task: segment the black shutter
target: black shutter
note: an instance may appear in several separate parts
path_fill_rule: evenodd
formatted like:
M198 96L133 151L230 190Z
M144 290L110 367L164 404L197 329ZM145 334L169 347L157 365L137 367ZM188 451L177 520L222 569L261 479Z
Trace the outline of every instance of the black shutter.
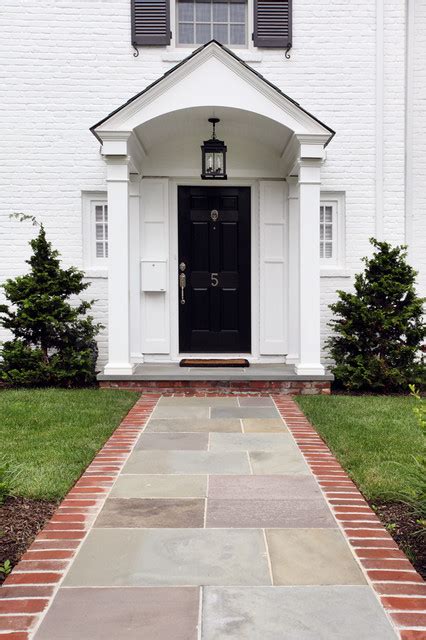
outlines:
M135 45L166 45L170 44L170 9L169 0L132 0L131 4L132 20L132 43Z
M253 38L255 46L262 47L266 47L287 48L291 43L292 21L292 0L254 0L254 31Z

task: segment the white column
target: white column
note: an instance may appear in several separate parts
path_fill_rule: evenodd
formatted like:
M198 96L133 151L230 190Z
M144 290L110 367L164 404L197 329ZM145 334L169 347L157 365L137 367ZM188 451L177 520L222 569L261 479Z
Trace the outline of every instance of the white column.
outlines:
M288 299L287 310L288 308L288 353L285 361L290 364L296 364L299 360L299 332L300 328L299 311L299 188L297 176L290 176L286 179L288 186L288 228L287 232L288 248L288 277L287 281Z
M296 373L303 375L316 375L325 373L320 361L321 342L320 337L320 271L319 238L320 179L322 160L310 157L304 160L303 153L299 165L299 302L300 324L299 360L295 367Z
M140 266L141 262L140 249L140 196L141 174L131 173L129 187L129 243L130 277L129 285L130 291L130 335L131 353L132 359L137 358L136 362L140 363L143 362L141 342L141 287Z
M129 159L127 155L106 155L107 169L108 213L109 246L108 275L108 363L103 371L107 374L124 375L133 373L134 367L130 361L130 316L129 293L130 286L129 269Z

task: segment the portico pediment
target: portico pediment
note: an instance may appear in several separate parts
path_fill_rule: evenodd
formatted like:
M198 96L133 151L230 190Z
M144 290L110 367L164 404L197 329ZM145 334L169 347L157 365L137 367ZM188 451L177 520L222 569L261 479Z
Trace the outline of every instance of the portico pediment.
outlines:
M317 142L326 145L334 135L333 131L246 64L231 51L214 40L197 49L194 53L90 129L100 141L110 140L111 132L130 132L146 122L175 111L204 107L213 108L218 107L231 108L258 114L282 125L290 134L315 136Z

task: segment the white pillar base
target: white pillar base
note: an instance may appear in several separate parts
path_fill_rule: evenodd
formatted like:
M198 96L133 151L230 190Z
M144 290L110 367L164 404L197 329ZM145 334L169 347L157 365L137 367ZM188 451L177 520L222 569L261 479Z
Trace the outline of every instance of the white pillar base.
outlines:
M295 364L295 371L297 375L325 375L325 368L320 364L308 364L304 363L302 364Z
M108 363L104 368L104 374L109 375L132 375L135 369L135 365L130 363Z

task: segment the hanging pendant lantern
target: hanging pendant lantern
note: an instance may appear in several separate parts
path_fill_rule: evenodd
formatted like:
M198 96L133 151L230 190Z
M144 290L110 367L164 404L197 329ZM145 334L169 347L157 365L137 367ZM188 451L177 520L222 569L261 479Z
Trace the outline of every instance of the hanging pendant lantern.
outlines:
M227 179L226 168L226 158L227 148L223 141L217 139L215 129L216 124L220 122L220 118L209 118L208 120L213 126L212 137L201 146L202 156L202 168L201 179L214 179L225 180Z

